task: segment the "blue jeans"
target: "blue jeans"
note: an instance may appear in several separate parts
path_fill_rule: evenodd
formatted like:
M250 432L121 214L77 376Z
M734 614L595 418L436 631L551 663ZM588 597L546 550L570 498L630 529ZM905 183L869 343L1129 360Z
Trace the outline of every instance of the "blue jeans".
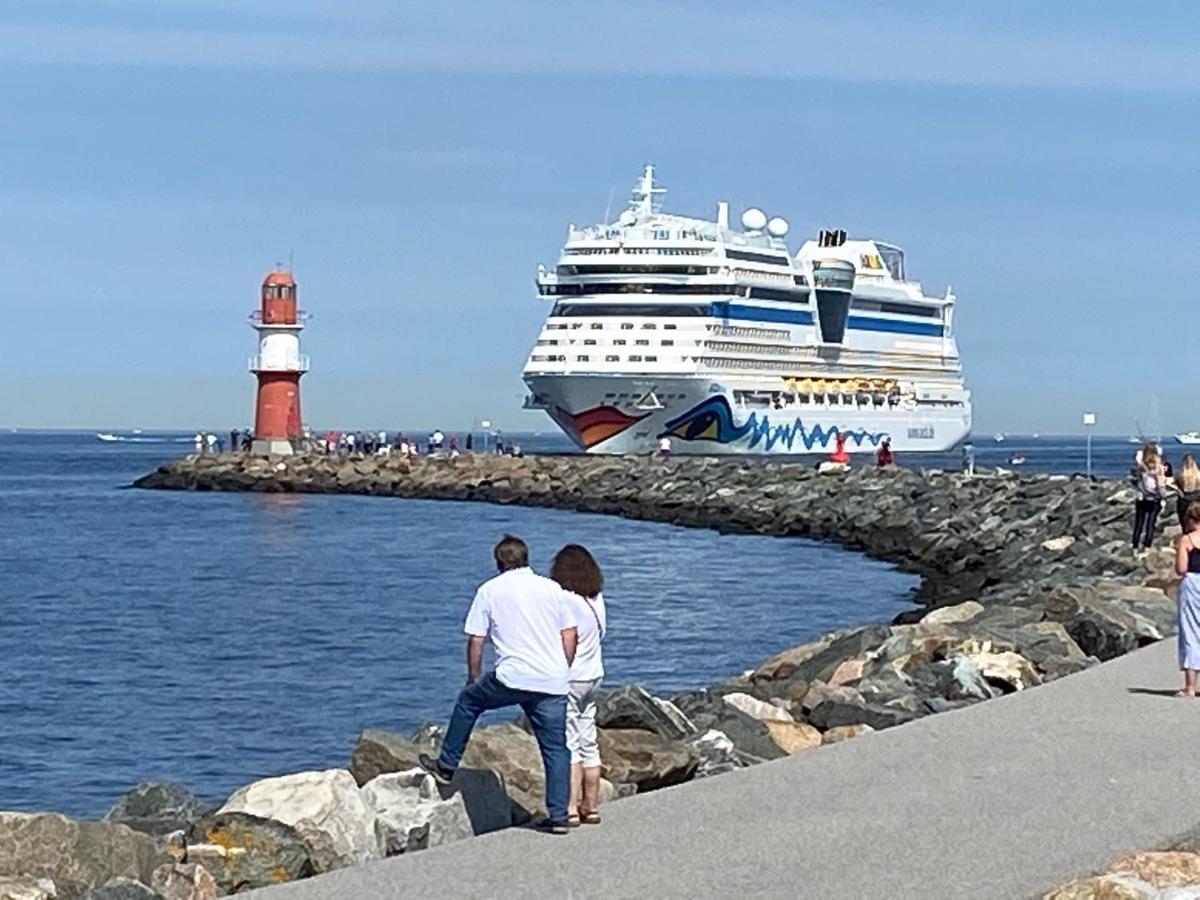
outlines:
M521 707L531 726L539 747L544 767L547 811L552 820L566 820L570 783L570 754L565 739L567 695L556 695L510 688L502 683L494 673L490 672L462 690L457 698L442 745L438 764L451 771L457 769L477 719L485 711L517 705Z

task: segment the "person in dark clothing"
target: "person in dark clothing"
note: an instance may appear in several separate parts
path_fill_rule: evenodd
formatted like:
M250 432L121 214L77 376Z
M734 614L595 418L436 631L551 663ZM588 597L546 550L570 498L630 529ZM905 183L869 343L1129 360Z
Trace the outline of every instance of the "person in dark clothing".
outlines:
M473 452L473 433L468 432L465 439L465 452Z
M240 448L241 435L239 431L235 428L229 432L229 444L231 452L237 452Z
M894 458L890 446L890 438L885 438L882 442L876 454L876 459L878 466L883 467L894 464Z
M1136 492L1134 525L1132 537L1132 546L1139 555L1144 555L1152 545L1156 525L1166 488L1165 483L1165 473L1157 447L1151 443L1147 443L1141 452L1139 461L1135 466L1132 473Z

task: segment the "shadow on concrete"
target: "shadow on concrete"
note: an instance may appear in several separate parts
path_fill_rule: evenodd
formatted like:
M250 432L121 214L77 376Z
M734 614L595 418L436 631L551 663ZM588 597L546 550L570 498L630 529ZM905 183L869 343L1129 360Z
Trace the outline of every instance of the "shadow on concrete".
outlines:
M1168 698L1177 699L1177 689L1141 688L1136 687L1127 689L1128 693L1133 694L1164 697Z

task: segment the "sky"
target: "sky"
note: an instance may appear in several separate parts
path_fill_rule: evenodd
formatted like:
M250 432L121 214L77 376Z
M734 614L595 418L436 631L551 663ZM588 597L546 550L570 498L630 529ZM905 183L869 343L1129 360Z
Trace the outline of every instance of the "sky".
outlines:
M520 369L547 310L532 282L538 262L554 264L569 223L591 224L622 203L645 161L655 162L670 212L710 216L718 199L790 219L792 247L824 226L905 246L909 272L935 294L951 284L959 297L956 325L978 431L1080 432L1082 411L1096 411L1101 434L1200 428L1192 344L1198 297L1185 264L1200 241L1200 13L1193 0L1161 0L1149 16L1126 3L1046 4L1044 0L815 3L793 0L416 2L412 0L3 0L0 24L0 427L225 428L251 420L255 384L245 364L256 347L247 319L265 271L290 259L311 321L302 338L313 369L302 381L305 418L316 427L466 426L483 417L509 429L551 428L542 414L521 412Z

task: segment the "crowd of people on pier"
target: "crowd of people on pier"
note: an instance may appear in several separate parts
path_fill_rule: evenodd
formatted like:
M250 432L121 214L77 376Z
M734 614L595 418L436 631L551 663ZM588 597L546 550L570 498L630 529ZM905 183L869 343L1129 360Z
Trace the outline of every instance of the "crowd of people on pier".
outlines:
M575 826L600 824L599 801L601 766L596 724L597 702L604 673L602 647L607 628L602 571L589 551L578 544L567 544L554 555L548 578L530 568L528 547L521 538L506 533L492 550L498 574L480 586L465 618L467 678L453 708L438 757L421 754L420 765L444 785L453 779L477 720L485 711L520 706L538 744L544 768L547 817L538 823L543 830L562 835ZM495 654L494 671L483 673L484 646L490 641Z
M316 452L341 456L398 455L407 457L428 456L457 456L463 453L483 452L519 457L524 455L520 444L505 443L503 434L499 431L487 432L480 441L474 433L446 435L441 429L435 429L424 438L403 433L390 434L384 430L329 431L319 437L306 427L300 442L301 448ZM193 441L196 455L208 455L229 452L252 452L253 438L250 429L230 429L227 444L224 437L208 431L196 431Z

